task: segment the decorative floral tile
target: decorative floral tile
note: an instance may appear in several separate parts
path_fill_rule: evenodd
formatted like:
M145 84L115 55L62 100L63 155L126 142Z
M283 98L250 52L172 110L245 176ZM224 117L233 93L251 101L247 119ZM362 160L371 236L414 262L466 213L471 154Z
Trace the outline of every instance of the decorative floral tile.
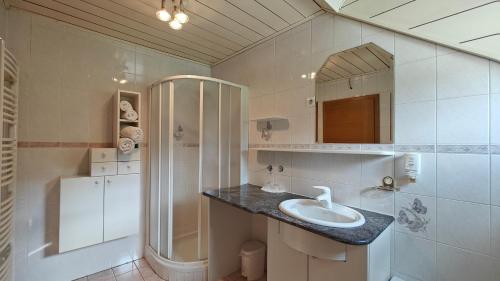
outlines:
M436 227L435 198L431 197L414 195L402 193L398 193L396 199L396 212L395 216L396 220L396 230L426 238L435 239Z

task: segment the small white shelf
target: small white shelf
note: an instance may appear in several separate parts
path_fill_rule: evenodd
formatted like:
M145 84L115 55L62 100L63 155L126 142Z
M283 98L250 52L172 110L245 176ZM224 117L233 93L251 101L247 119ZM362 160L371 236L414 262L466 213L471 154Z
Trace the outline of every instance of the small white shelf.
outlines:
M252 119L250 119L250 121L261 122L273 121L288 120L288 118L280 116L263 116L265 117L260 117Z
M395 155L395 151L390 151L368 150L346 150L324 149L312 149L290 148L250 148L250 150L259 151L265 151L286 152L309 153L338 154L342 154L365 155L370 155L387 156L391 156Z

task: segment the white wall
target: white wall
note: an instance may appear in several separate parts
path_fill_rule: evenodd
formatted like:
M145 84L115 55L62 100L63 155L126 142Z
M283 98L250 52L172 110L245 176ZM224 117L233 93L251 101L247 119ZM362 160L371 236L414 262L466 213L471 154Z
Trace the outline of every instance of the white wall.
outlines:
M147 137L147 86L154 81L166 76L184 74L210 75L210 67L154 51L140 46L117 40L43 17L15 9L5 12L2 7L0 11L0 33L3 22L7 22L7 45L17 58L21 66L19 127L18 178L14 251L16 281L67 281L118 265L141 256L144 248L144 234L57 255L59 194L58 187L58 178L62 175L88 174L88 146L109 146L112 141L112 98L117 88L139 91L143 94L143 127ZM124 77L128 82L122 85L114 82L113 77ZM143 149L143 164L147 155Z
M411 228L405 223L404 216L396 222L393 273L411 281L420 280L424 281L443 280L464 281L477 280L498 281L500 262L500 116L500 65L494 62L333 15L322 15L213 68L214 76L247 85L250 90L250 119L267 115L280 115L288 117L290 123L275 132L269 141L262 140L251 122L249 139L251 144L311 144L314 139L314 112L305 105L305 98L315 94L312 80L300 79L301 75L316 71L330 54L372 41L395 55L395 143L398 157L388 157L275 153L250 153L249 158L249 182L261 185L267 177L265 168L268 163L285 165L285 172L274 175L275 181L281 182L292 192L312 194L310 186L314 184L328 184L334 188L334 200L349 205L391 214L398 218L401 210L413 221L410 211L416 199L427 208L417 208L419 217L428 222L425 227ZM407 184L401 175L401 153L407 151L422 151L422 173L416 184ZM380 183L381 177L395 173L403 190L395 194L378 192L366 192L366 188Z

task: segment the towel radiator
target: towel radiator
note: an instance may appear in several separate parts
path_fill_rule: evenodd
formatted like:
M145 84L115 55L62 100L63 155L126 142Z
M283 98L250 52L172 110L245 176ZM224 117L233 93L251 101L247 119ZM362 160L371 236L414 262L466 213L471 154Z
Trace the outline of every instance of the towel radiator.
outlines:
M14 56L6 49L4 40L0 38L0 123L1 128L0 133L1 140L0 141L0 281L5 281L12 280L12 237L16 179L17 153L17 133L18 111L18 92L19 70L17 62Z

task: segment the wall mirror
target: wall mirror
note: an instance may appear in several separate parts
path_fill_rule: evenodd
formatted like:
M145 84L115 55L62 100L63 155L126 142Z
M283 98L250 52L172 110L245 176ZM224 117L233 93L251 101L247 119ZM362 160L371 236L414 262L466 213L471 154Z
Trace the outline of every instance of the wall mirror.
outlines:
M393 142L393 124L394 60L392 54L373 43L368 43L363 45L330 55L320 69L316 72L315 79L316 117L316 139L318 143L366 143L387 144Z

